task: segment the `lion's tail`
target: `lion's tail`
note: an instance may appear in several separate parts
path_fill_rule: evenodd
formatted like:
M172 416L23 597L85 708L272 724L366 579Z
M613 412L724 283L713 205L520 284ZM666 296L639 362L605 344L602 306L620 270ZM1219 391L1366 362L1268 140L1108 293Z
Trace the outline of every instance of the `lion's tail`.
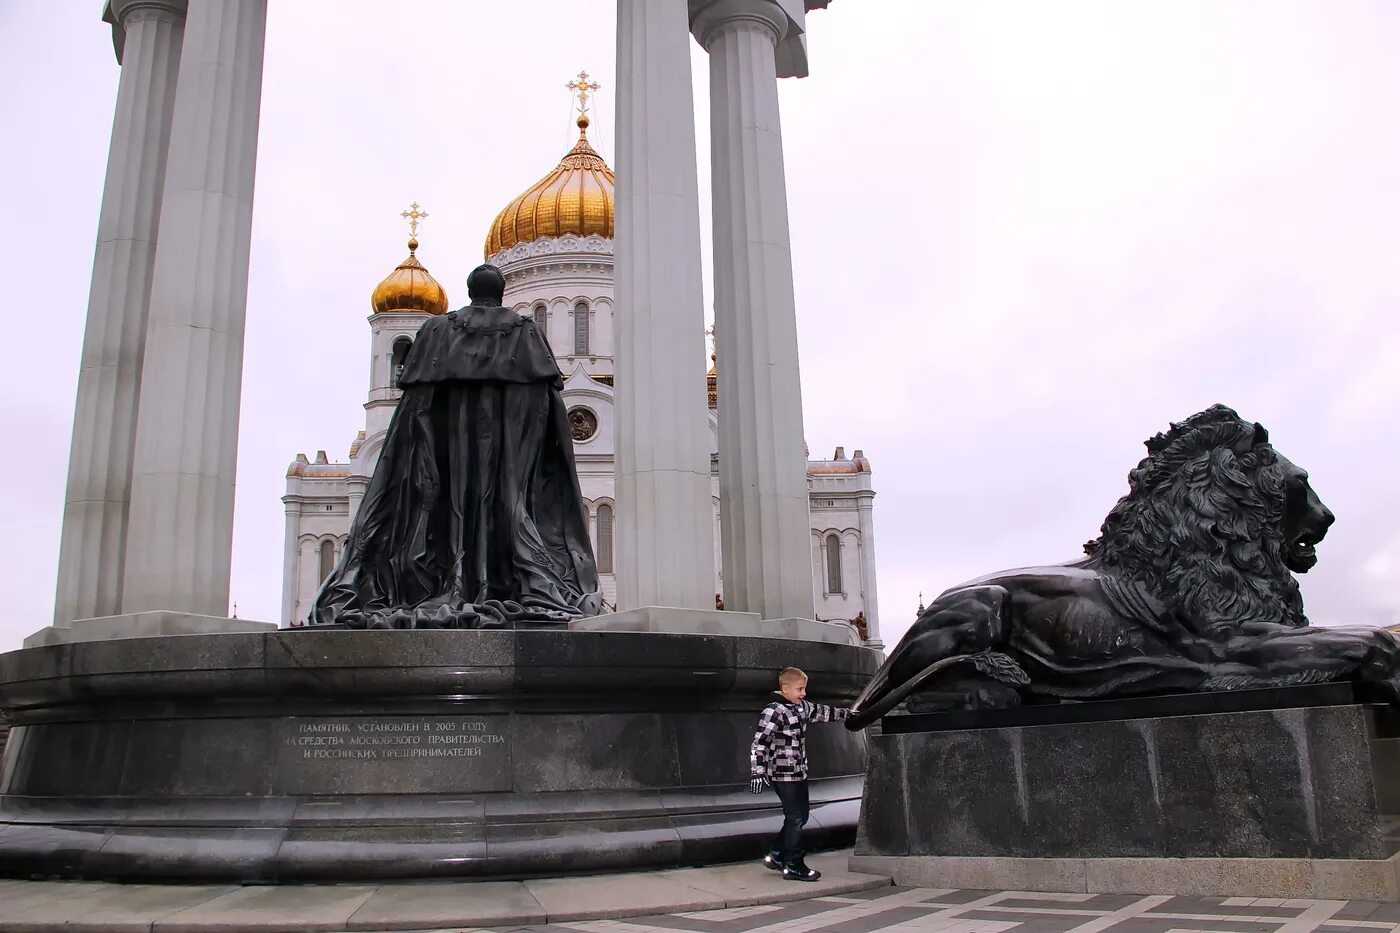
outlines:
M960 663L969 662L981 672L1005 683L1021 686L1029 684L1029 677L1011 657L997 651L983 651L977 653L955 655L933 662L918 673L868 706L864 706L883 685L872 682L852 706L852 713L845 721L847 728L854 731L864 728L894 708L934 676Z
M876 717L867 717L858 725L852 725L855 721L865 715L865 711L867 706L878 699L885 690L890 677L891 662L893 657L885 662L868 683L851 706L852 714L846 721L847 727L855 731L863 727Z
M868 708L865 704L871 698L872 688L883 687L873 681L852 706L852 713L845 721L847 728L853 731L863 729L894 708L931 677L960 662L967 660L971 656L963 654L941 659L929 665L916 675L877 699Z

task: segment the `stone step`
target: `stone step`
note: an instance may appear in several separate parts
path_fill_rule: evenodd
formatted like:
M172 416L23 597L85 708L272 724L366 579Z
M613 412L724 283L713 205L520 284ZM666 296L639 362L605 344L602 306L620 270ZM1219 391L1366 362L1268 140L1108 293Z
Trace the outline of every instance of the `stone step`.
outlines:
M522 881L428 882L370 885L164 885L0 880L0 928L9 933L38 933L62 929L66 933L235 933L302 933L306 931L426 931L450 928L517 926L551 922L612 919L751 906L852 893L890 886L889 877L848 871L848 851L809 856L808 863L824 874L817 883L790 882L754 862L662 871L534 879Z

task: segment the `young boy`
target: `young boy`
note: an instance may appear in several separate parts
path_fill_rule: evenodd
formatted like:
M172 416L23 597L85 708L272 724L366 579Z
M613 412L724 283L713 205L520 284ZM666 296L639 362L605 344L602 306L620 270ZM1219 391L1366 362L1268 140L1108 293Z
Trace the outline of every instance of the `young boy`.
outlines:
M751 749L751 792L761 794L765 784L771 782L782 804L784 816L783 827L764 859L764 866L781 872L785 880L815 881L821 877L819 872L805 866L800 834L809 817L808 770L805 746L805 734L808 723L840 721L849 717L850 710L805 701L808 676L800 669L789 667L779 673L779 697L763 709Z

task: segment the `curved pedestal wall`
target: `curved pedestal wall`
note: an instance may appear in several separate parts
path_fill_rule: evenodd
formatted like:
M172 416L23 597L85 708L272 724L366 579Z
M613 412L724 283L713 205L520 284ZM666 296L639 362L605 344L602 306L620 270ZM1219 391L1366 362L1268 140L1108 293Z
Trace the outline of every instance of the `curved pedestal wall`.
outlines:
M775 795L749 795L747 750L757 715L783 665L801 666L812 676L812 699L847 705L878 666L877 652L851 646L751 637L525 631L318 631L176 636L56 645L0 654L0 704L14 720L0 784L0 873L131 879L309 880L460 876L500 876L695 864L760 855L781 821ZM864 765L864 739L833 723L808 732L814 779L810 845L844 845L853 841Z

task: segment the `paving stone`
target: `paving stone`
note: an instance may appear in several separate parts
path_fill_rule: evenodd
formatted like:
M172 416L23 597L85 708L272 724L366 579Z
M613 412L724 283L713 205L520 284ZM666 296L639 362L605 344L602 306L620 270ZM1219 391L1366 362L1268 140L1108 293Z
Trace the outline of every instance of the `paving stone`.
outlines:
M158 919L152 927L153 933L300 933L312 931L344 931L351 917L377 889L373 886L329 885L294 885L288 886L245 887Z
M880 876L854 873L846 869L847 858L843 855L814 855L807 858L809 866L821 872L823 876L816 882L794 882L783 879L780 873L767 869L756 863L747 863L659 872L656 876L669 878L722 899L727 908L807 899L816 897L890 887L888 879Z
M545 910L522 882L486 881L469 883L405 883L380 886L349 919L347 930L412 930L451 925L489 927L543 923L548 919Z
M419 882L379 885L309 885L243 888L0 881L0 930L4 933L150 933L188 933L394 930L400 933L920 933L1164 933L1175 930L1208 930L1223 933L1392 933L1400 920L1400 904L1370 900L1342 903L1307 898L1203 896L1158 897L1137 914L1139 895L896 887L883 878L864 878L845 869L845 852L809 858L834 884L851 877L857 884L882 886L832 896L819 885L784 882L754 862L665 872L570 877L521 882ZM738 906L762 897L764 907Z
M17 919L22 909L38 904L70 901L81 896L86 892L104 889L106 885L88 882L53 882L6 880L0 882L0 924ZM8 930L6 926L0 925L0 929Z
M689 931L693 933L740 933L756 927L784 926L800 922L807 918L819 918L842 906L818 901L798 901L760 907L730 908L626 919L619 922L628 926L636 924L648 925L671 931ZM559 926L547 927L547 933L561 933ZM601 925L616 921L600 921Z
M123 885L51 882L34 892L3 892L4 906L0 908L0 928L8 933L52 929L60 925L65 933L148 933L155 919L204 903L236 889L226 885L182 886L170 885Z
M1352 900L1332 915L1332 920L1350 920L1354 921L1367 920L1381 905L1376 901Z
M1380 903L1371 915L1366 918L1370 921L1392 923L1400 923L1400 903Z
M661 873L537 879L524 882L530 893L544 909L550 922L589 918L600 919L712 909L728 906L722 896L690 887Z
M1080 859L1062 859L1002 857L914 856L900 857L854 856L850 864L854 870L891 876L897 884L948 887L970 887L1024 891L1085 891L1085 861Z

